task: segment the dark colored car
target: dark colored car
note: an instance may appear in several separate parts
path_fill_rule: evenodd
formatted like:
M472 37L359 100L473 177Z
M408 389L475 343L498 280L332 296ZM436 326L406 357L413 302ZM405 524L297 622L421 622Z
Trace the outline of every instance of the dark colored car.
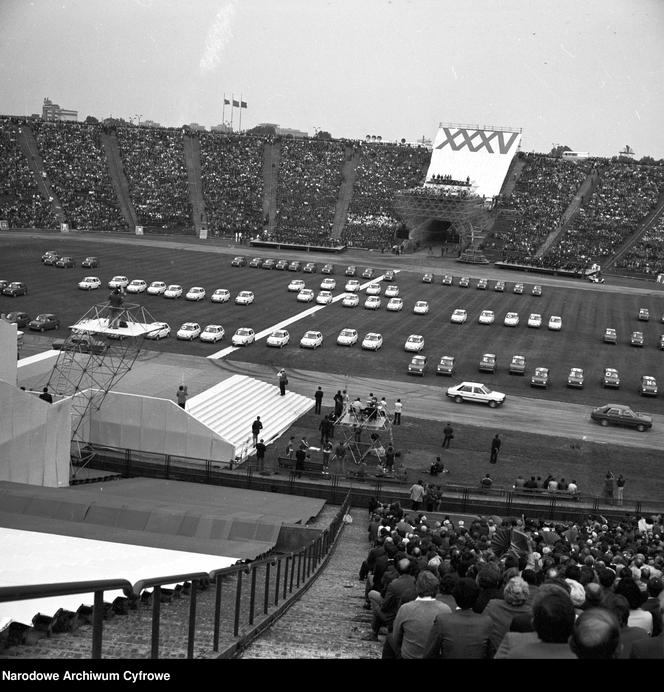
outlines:
M383 280L387 282L394 281L395 276L395 272L392 270L387 270L384 275Z
M276 270L280 270L282 271L287 270L289 265L289 261L285 259L281 259L276 262L275 267Z
M531 378L531 387L536 387L547 388L549 384L549 369L544 367L536 367L534 373Z
M54 253L52 254L47 254L42 257L42 263L45 265L50 266L54 266L58 260L60 256Z
M268 270L270 270L274 268L276 264L276 260L269 258L263 262L261 269L262 268Z
M4 319L11 323L15 323L19 329L28 325L31 319L28 313L20 311L12 312L6 314Z
M9 285L10 282L6 280L0 280L0 292Z
M231 266L237 267L246 266L247 262L246 258L243 256L235 256L231 263Z
M375 271L372 267L369 267L365 268L362 274L362 277L365 278L369 279L373 279L375 275Z
M47 258L55 257L57 260L58 254L56 251L45 251L41 257L41 260L43 264Z
M305 264L303 268L303 272L308 273L313 273L317 272L317 264L314 262L309 262Z
M351 277L352 277L356 276L356 267L353 265L348 265L345 271L345 275Z
M68 256L63 256L58 259L55 263L55 267L66 268L75 268L75 262L73 258Z
M418 355L413 356L408 366L408 374L423 376L426 370L427 366L427 357L423 355L418 354Z
M83 259L81 263L81 267L90 268L95 268L99 267L99 262L97 257L90 256Z
M620 388L620 379L619 374L617 369L611 368L605 368L602 379L602 387Z
M289 263L288 268L289 271L298 272L302 270L302 264L299 260L294 260Z
M479 365L479 370L483 372L495 373L496 367L496 358L495 354L487 353L482 356Z
M321 272L321 273L326 274L333 274L334 272L334 265L329 263L327 263L322 267Z
M261 267L263 263L263 259L259 257L255 257L250 260L248 266L254 268L259 268Z
M486 279L479 279L476 288L479 290L486 290L487 288L488 283Z
M38 315L28 323L29 330L44 332L42 331L57 329L60 327L60 321L53 313L43 313Z
M467 288L470 284L470 278L468 277L461 277L460 281L459 282L459 286L462 287Z
M644 343L644 337L643 332L639 331L634 331L631 335L630 343L632 346L643 347ZM4 294L7 289L3 291Z
M454 356L442 356L436 368L436 374L439 375L451 376L454 372L455 368L455 360Z
M626 405L614 404L609 404L593 409L591 413L591 419L599 423L603 426L616 425L635 428L637 431L642 432L652 427L652 417L644 412L636 412Z
M12 282L2 289L2 294L7 296L14 297L21 295L28 295L28 289L26 283L18 281L14 281L16 282Z
M521 355L514 355L510 363L509 370L510 375L514 374L519 375L524 375L526 367L526 360L525 356Z
M102 354L107 350L108 344L87 334L72 334L64 339L57 339L52 343L51 348L55 350L63 350L74 351L82 353L89 353Z
M450 275L444 275L441 281L441 284L449 286L453 285L453 277Z
M651 396L655 397L658 396L658 388L656 379L654 377L647 375L643 375L640 379L639 393L643 396Z
M568 375L567 383L567 387L578 388L583 388L584 382L584 373L583 369L576 367L572 367Z

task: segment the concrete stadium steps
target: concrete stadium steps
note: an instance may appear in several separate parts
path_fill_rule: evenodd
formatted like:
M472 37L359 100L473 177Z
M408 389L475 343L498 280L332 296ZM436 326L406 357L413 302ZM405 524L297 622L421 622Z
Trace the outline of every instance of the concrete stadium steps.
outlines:
M280 396L279 388L266 382L242 375L234 375L198 395L189 398L186 407L187 412L231 444L235 446L236 456L243 460L253 451L251 425L258 415L264 427L260 435L268 445L275 440L315 404L314 399L288 391L284 397Z

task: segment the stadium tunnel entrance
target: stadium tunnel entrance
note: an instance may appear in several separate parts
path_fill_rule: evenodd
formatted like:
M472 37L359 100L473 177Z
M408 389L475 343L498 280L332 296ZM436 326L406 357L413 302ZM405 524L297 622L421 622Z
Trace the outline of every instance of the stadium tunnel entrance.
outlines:
M427 246L439 247L451 244L459 244L460 238L453 221L434 218L422 218L417 220L414 224L409 224L409 240L416 246Z

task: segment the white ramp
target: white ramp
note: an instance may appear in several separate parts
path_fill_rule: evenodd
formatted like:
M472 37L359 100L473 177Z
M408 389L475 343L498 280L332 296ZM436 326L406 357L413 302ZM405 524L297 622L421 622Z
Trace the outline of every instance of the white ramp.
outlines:
M187 400L186 409L188 413L215 432L235 448L235 458L243 460L253 451L251 425L258 415L264 425L260 436L268 445L280 436L301 416L315 404L313 398L286 391L286 396L281 396L278 387L253 378L241 375L234 375L205 391Z

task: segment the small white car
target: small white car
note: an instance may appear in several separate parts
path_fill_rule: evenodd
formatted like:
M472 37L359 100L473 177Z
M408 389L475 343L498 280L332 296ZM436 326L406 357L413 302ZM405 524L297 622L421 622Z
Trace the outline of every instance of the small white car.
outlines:
M359 296L353 293L349 293L344 296L342 302L342 306L347 307L356 307L359 303Z
M301 348L308 348L315 349L322 346L323 342L323 336L321 332L313 330L307 330L301 339L299 344Z
M499 405L503 404L506 398L506 394L492 390L482 383L470 382L463 382L458 385L450 387L446 390L446 395L457 403L461 403L465 401L480 403L487 403L489 407L494 408Z
M464 309L455 309L451 316L451 322L457 324L464 324L467 320L467 311Z
M320 284L320 290L327 290L331 291L336 289L336 280L330 277L326 277Z
M410 352L420 352L424 347L424 337L421 335L411 334L407 339L404 346L405 351Z
M220 289L217 289L212 293L210 298L211 302L222 303L229 302L230 298L230 291L226 289Z
M144 280L134 279L129 283L125 289L127 293L133 294L137 294L145 292L147 288L147 284Z
M429 303L426 301L420 300L415 303L413 310L413 314L427 314L429 311Z
M376 283L371 283L366 289L366 294L371 296L380 295L381 291L381 287L380 284Z
M274 330L267 338L266 341L266 345L270 347L282 348L288 344L290 337L290 335L288 331L284 329Z
M129 279L126 276L118 275L112 278L108 283L108 288L126 288L129 283Z
M288 285L288 292L298 292L306 287L304 280L300 279L293 279Z
M351 279L346 282L344 290L348 292L356 292L360 290L361 285L359 280L355 279Z
M358 334L357 330L350 328L346 328L342 329L337 338L337 344L344 346L351 346L358 342Z
M164 297L170 299L176 299L181 297L183 290L181 285L173 284L168 286L168 287L163 294Z
M562 329L562 318L559 316L551 316L548 323L548 329L558 331Z
M403 307L403 300L398 297L391 297L387 304L385 308L389 311L401 311Z
M297 298L296 298L298 302L312 302L315 297L314 290L305 288L298 292Z
M237 330L233 336L231 341L233 346L245 346L253 343L255 339L255 334L254 330L250 328L242 327Z
M362 349L367 350L372 350L377 351L382 347L383 343L383 336L379 333L370 332L365 335L361 345Z
M158 340L165 338L169 336L171 331L170 327L167 323L163 322L156 322L149 326L151 331L145 334L145 338L149 339Z
M333 294L329 291L325 290L321 290L316 297L316 303L323 305L331 303L333 299Z
M380 308L381 304L381 299L377 296L370 296L365 299L364 308L367 309L376 310Z
M529 328L540 328L542 323L542 319L541 314L533 313L529 316L527 324Z
M513 289L513 293L516 294L523 294L524 289L524 285L521 283L516 283Z
M92 276L88 276L78 283L78 288L84 290L93 290L98 289L101 285L101 281L98 277Z
M504 321L504 325L510 327L514 327L518 326L519 322L519 317L518 313L514 312L508 312L505 316Z
M185 299L189 301L197 301L204 300L206 293L205 288L198 286L194 286L185 294Z
M238 305L248 305L254 303L254 293L250 291L241 291L236 297L234 302Z
M399 289L398 285L394 284L391 285L387 286L385 293L386 298L387 297L398 297L400 292Z
M478 320L479 324L493 324L495 320L495 315L493 311L489 310L482 310L479 316Z
M215 343L223 339L225 334L225 331L222 325L215 324L211 324L206 326L203 330L200 335L200 341L204 342L208 342Z
M193 322L186 322L178 329L177 334L177 339L182 340L188 340L192 341L200 336L201 332L201 328L200 324Z
M160 295L164 294L167 289L167 284L162 281L154 281L147 287L147 294L152 295Z

